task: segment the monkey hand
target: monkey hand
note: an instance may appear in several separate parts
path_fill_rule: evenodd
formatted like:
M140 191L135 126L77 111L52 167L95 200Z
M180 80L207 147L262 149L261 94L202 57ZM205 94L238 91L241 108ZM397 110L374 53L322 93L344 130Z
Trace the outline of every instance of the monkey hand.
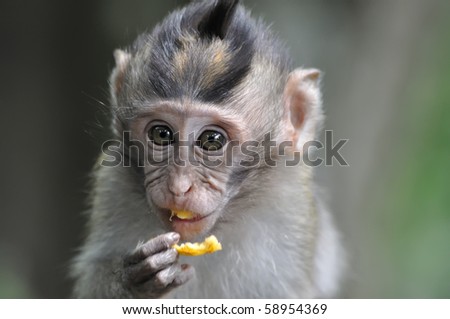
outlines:
M180 237L178 233L167 233L151 239L140 245L130 254L124 258L124 266L122 279L125 287L129 290L133 297L140 298L159 298L174 288L183 284L193 277L194 273L194 269L190 266L185 264L179 265L177 262L178 256L178 252L172 247L177 243Z

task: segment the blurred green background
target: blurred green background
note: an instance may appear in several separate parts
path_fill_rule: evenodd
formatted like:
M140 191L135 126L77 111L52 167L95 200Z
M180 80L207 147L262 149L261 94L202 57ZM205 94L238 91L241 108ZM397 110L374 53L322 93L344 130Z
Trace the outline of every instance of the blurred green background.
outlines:
M298 66L316 67L324 71L324 105L327 116L325 128L333 130L335 138L349 139L342 152L350 167L319 167L317 176L341 231L349 256L347 277L340 296L352 298L450 298L450 0L394 0L369 1L357 0L295 0L271 1L243 0L256 16L262 16L288 45ZM0 110L1 114L0 249L0 298L62 298L70 296L71 283L67 276L69 262L83 238L85 200L90 170L98 153L102 135L98 122L102 120L101 102L107 103L107 79L113 64L113 48L127 46L140 32L150 29L172 9L189 1L59 1L53 0L31 1L0 1Z

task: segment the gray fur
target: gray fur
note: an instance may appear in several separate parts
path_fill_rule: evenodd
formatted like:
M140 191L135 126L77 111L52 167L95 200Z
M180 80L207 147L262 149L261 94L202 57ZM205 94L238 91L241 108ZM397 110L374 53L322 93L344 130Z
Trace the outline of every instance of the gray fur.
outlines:
M123 66L123 77L121 81L121 90L113 98L114 115L118 116L120 121L123 110L127 109L126 116L131 117L135 107L160 99L195 99L207 102L221 102L229 107L234 100L242 98L242 90L250 91L248 95L266 97L268 91L282 94L283 86L274 86L275 83L284 83L289 73L292 69L292 62L284 45L277 39L263 22L254 20L243 6L239 4L229 27L227 36L222 40L230 56L230 60L220 78L225 78L226 82L219 82L224 87L217 87L217 83L211 88L215 93L201 88L201 84L205 81L206 70L210 57L210 50L218 42L218 38L206 39L200 36L196 28L198 16L202 16L207 9L218 1L197 1L186 7L173 12L160 24L156 26L152 32L143 34L135 41L133 45L125 50L131 57L130 62ZM187 59L185 72L177 74L173 61L176 53L182 51L179 43L182 39L191 39L192 45L186 51ZM239 73L236 81L230 81L229 75ZM258 85L248 85L253 79L257 79ZM262 70L254 68L260 64L265 66ZM213 98L208 99L207 96L216 96L217 100ZM228 82L233 82L233 86L228 86ZM116 80L112 79L112 85Z
M160 198L172 198L168 186L170 168L158 169L145 166L146 176L161 174L156 186L144 187L143 171L132 167L96 167L87 239L73 263L72 274L76 280L74 296L84 298L153 298L160 297L189 298L296 298L329 297L336 293L342 269L342 253L337 232L333 226L331 217L322 207L313 192L312 169L303 165L286 168L280 156L278 167L230 168L208 172L208 168L201 168L202 180L220 183L220 215L209 233L216 235L223 245L223 250L212 255L192 258L182 257L177 261L170 246L177 241L157 215L158 208L149 192L156 187ZM322 118L320 95L316 70L291 72L291 62L285 50L262 22L254 21L242 6L233 9L234 1L219 0L208 2L196 2L171 14L151 33L140 36L132 46L124 51L116 51L116 68L111 75L111 101L113 105L113 132L120 137L123 130L144 127L146 123L133 122L134 116L143 110L151 109L151 105L175 105L189 116L189 107L219 111L235 121L241 133L260 142L267 131L279 140L286 137L289 109L283 95L288 81L294 83L291 89L305 97L305 125L300 129L301 137L314 137ZM217 14L214 10L221 3L224 8L224 25L214 25L208 18ZM218 81L222 72L231 73L237 70L236 75L225 83ZM185 168L178 171L191 177L198 173L195 169ZM199 21L206 21L212 31L197 28ZM187 41L182 52L179 43L183 37ZM212 61L218 62L214 69L210 67Z

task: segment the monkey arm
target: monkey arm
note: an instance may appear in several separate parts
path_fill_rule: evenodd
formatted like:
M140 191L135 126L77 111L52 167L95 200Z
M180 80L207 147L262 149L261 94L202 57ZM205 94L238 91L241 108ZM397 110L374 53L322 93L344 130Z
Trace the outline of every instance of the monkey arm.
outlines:
M177 264L178 254L175 249L171 248L179 239L179 235L175 233L167 233L151 239L137 247L123 258L116 257L83 261L81 261L87 264L83 267L84 271L78 274L78 280L75 289L75 297L86 298L159 298L166 294L174 288L184 283L194 276L194 269L188 265L183 265Z
M194 272L193 268L188 265L180 265L176 263L178 255L177 251L171 247L178 242L180 236L176 233L167 233L156 237L137 247L131 254L124 258L123 276L122 279L124 283L129 289L135 297L146 298L159 298L174 288L185 283L193 276Z

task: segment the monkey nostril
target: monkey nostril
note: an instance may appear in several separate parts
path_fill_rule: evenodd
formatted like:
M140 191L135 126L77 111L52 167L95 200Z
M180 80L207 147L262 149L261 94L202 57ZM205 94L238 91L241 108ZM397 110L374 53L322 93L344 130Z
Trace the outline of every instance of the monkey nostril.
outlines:
M187 191L181 192L178 194L175 195L179 196L183 196L190 192L192 188L192 186L188 186L190 187L186 190Z
M185 195L190 192L191 192L192 188L192 185L185 185L185 187L176 187L172 185L172 186L169 187L169 189L172 193L173 195L178 196L180 197Z

